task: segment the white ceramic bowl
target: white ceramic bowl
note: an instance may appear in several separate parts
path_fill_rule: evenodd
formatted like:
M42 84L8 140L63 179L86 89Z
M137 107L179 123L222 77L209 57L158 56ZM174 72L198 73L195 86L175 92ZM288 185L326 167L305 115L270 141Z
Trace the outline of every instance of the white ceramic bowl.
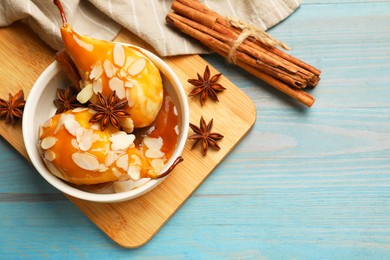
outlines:
M109 194L102 194L87 192L74 187L65 182L61 179L54 176L46 167L40 155L38 148L38 144L39 128L46 120L54 115L56 110L53 101L56 97L57 88L65 87L68 81L59 64L55 61L42 73L33 86L27 98L24 110L23 121L22 125L24 142L28 154L34 166L44 179L59 190L73 197L85 200L97 202L116 202L133 199L140 196L153 189L164 180L164 178L151 180L142 186L129 191ZM184 148L188 133L189 119L189 111L187 98L179 79L169 66L161 59L149 51L139 48L160 70L164 86L173 99L179 116L179 138L174 152L162 171L163 172L169 168L177 157L180 156Z

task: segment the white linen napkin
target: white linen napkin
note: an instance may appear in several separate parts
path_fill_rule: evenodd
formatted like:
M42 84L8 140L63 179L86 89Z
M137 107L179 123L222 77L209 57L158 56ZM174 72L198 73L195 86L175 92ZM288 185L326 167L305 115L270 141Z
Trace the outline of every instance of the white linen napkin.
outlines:
M165 16L170 10L172 0L61 0L68 21L77 32L96 38L112 41L123 27L129 30L151 45L162 56L199 53L209 52L196 41L179 33L165 23ZM7 26L20 19L27 24L38 34L40 38L53 48L57 50L63 48L59 30L62 24L60 14L52 0L0 0L0 26ZM292 13L300 4L301 0L201 0L205 5L225 16L235 17L265 30L280 22Z

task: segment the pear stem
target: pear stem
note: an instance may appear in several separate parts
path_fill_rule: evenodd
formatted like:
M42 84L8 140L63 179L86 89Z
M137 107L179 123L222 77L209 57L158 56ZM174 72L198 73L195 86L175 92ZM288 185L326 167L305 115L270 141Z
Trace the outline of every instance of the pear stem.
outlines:
M148 176L152 179L159 179L164 177L168 175L178 164L184 160L182 156L178 156L180 157L177 157L171 166L164 172L158 175L154 176Z
M62 20L63 26L64 27L66 27L68 23L66 18L64 10L61 4L60 0L53 0L53 2L58 8L60 12Z

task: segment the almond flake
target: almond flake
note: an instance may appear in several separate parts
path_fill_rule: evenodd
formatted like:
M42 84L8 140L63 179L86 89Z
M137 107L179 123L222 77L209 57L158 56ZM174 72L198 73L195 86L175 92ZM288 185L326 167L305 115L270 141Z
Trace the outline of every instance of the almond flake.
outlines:
M93 134L93 130L91 129L87 129L80 127L79 127L76 132L76 139L78 143L80 150L85 151L89 150L91 148L93 141L92 142Z
M160 150L162 148L163 144L163 139L160 137L156 138L146 137L143 139L143 143L150 149L156 150Z
M140 156L138 156L134 154L132 156L131 154L131 159L133 159L133 162L130 164L135 165L142 165L141 161L139 157Z
M100 130L100 124L98 123L93 123L92 125L91 123L90 129L96 130Z
M74 108L72 111L73 113L77 113L82 112L88 109L87 107L76 107L78 108Z
M61 114L61 115L57 123L57 125L54 131L54 134L57 134L59 130L60 130L63 125L64 121L66 117L65 114Z
M92 84L87 84L77 95L77 100L82 104L83 104L89 101L93 94L93 89Z
M118 77L124 78L128 75L126 71L124 69L120 69L118 73Z
M52 136L47 136L49 137L45 137L41 142L41 148L45 150L50 148L54 146L57 141L57 138L56 138Z
M123 131L118 131L116 132L111 134L111 136L117 136L121 135L125 135L127 134Z
M52 151L50 150L46 150L44 154L44 158L47 160L51 162L52 161L56 158L56 154Z
M91 78L91 80L100 78L100 76L101 76L103 72L103 68L100 61L98 61L93 67L90 73L89 78L90 80Z
M134 85L134 83L129 81L126 81L124 86L128 88L132 88Z
M111 169L112 173L116 176L114 177L117 177L117 179L121 179L120 178L123 174L117 169L114 167Z
M114 45L113 54L114 64L122 68L125 63L125 51L122 45L120 44L116 44Z
M111 149L115 151L120 150L125 150L127 149L132 145L135 138L136 137L132 134L126 134L126 132L122 131L120 131L116 133L111 135L112 136L108 139L112 142Z
M74 136L76 135L76 131L80 128L80 124L76 121L73 115L69 114L68 114L65 119L64 122L65 127L70 134Z
M116 95L117 95L119 99L121 99L125 98L125 93L124 82L120 79L116 77L113 77L109 82L109 86L112 91L116 91Z
M85 83L83 79L80 79L79 82L80 89L84 88L85 87ZM85 72L85 77L83 78L87 78L87 74Z
M88 108L88 113L92 114L93 115L97 113L94 109Z
M125 87L131 88L135 86L139 87L140 86L138 81L134 79L129 76L125 78L127 79L126 80Z
M102 79L100 78L98 79L93 81L92 88L93 88L93 92L97 95L98 93L102 93L102 88L103 90L102 83Z
M113 151L109 151L107 154L106 158L105 159L105 164L107 167L111 166L113 162L114 162L118 159L118 155L114 152Z
M110 78L114 75L114 67L110 60L108 60L106 59L103 64L104 70L107 77Z
M127 133L132 133L134 131L134 127L133 120L129 117L125 117L127 118L119 118L119 123L123 130Z
M100 172L104 172L108 170L108 169L104 164L100 164L97 170Z
M128 106L130 107L134 107L136 101L137 101L135 96L132 94L132 90L130 88L126 88L126 98L128 101Z
M42 125L42 127L47 128L45 127L50 127L52 123L52 118L49 118L49 119L45 121Z
M79 146L77 141L74 137L71 141L71 145L76 149L78 150L79 148Z
M140 174L141 168L139 165L131 165L128 167L127 174L132 178L130 179L137 180L140 178Z
M145 153L145 156L148 158L154 159L157 158L162 158L165 154L159 150L148 149Z
M100 138L99 134L94 133L92 137L92 141L93 143L100 140Z
M75 164L81 168L86 170L93 171L97 170L98 169L100 164L96 156L89 154L77 152L72 154L72 159Z
M113 186L116 193L118 193L132 190L136 188L140 187L144 185L152 179L149 178L142 178L136 181L131 180L123 181L119 181L113 182Z
M164 164L164 163L162 159L153 159L151 162L151 164L155 172L157 173L161 172L162 168L163 170Z
M42 127L43 126L39 127L39 140L41 138L43 134L43 128Z
M125 154L121 156L117 159L116 163L117 167L118 167L124 170L125 171L127 171L128 167L128 156L129 155Z
M113 66L113 75L115 75L117 73L118 69L117 67Z
M146 65L146 60L141 58L132 63L128 69L128 73L132 76L136 76L137 75L143 71Z

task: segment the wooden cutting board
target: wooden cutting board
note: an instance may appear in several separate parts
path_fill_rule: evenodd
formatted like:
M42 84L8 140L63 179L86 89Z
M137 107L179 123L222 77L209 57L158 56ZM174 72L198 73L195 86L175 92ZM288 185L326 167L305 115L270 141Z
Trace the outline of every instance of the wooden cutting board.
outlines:
M203 157L200 150L190 150L192 141L188 139L183 155L185 161L178 166L163 183L150 192L134 200L118 203L96 203L85 201L68 196L71 201L83 212L104 232L114 241L124 247L132 248L139 247L147 243L180 207L215 168L232 150L241 140L254 124L256 116L256 110L252 101L226 78L222 77L219 82L228 89L219 95L220 103L210 101L202 108L197 97L189 98L190 114L190 121L198 126L200 117L203 116L207 122L213 118L214 122L213 131L221 133L225 136L219 143L221 147L220 151L209 150L208 155ZM37 37L31 30L21 23L16 23L11 26L0 29L0 97L4 99L8 98L8 93L14 94L22 88L27 98L32 85L49 64L53 62L55 52ZM196 73L202 74L208 63L197 55L189 55L163 58L179 76L187 94L193 87L186 81L190 78L196 78ZM13 126L5 124L1 119L0 124L0 134L21 154L28 159L22 138L21 121ZM142 41L127 31L122 31L114 41L126 42L141 46L152 51L150 47L145 45ZM212 74L219 73L209 65Z

